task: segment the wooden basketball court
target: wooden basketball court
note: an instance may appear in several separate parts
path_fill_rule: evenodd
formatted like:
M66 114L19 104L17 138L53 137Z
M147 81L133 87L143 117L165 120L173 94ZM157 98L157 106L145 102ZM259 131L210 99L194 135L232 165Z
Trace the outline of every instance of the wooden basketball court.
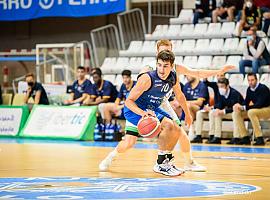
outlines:
M113 162L112 166L108 172L99 172L98 167L99 162L110 152L117 143L101 142L83 142L61 141L17 139L0 139L0 176L4 181L0 182L0 199L91 199L95 198L106 199L101 190L97 191L99 197L89 196L81 198L62 194L53 198L50 191L43 192L43 197L36 198L25 195L23 197L19 195L22 190L22 180L19 180L20 184L12 179L8 184L3 178L56 177L60 180L63 177L73 177L94 178L93 181L105 180L121 180L116 178L130 178L129 181L134 179L134 183L141 178L151 178L168 180L168 187L170 187L169 181L183 181L186 183L196 184L196 182L207 181L225 182L226 187L231 185L231 182L239 184L248 184L256 187L255 191L242 190L242 192L235 191L231 193L201 196L193 196L193 192L187 197L190 199L228 199L232 200L237 199L260 199L264 200L269 199L270 193L270 150L269 145L264 147L240 146L232 146L224 145L218 146L204 145L193 145L193 155L198 162L208 168L208 172L186 172L184 175L172 178L167 177L154 173L152 170L156 157L156 147L155 143L138 143L135 148L120 156ZM88 182L69 181L59 185L59 183L49 184L50 180L44 179L46 183L39 183L32 186L28 184L28 188L23 186L24 192L31 191L31 196L38 187L40 193L42 189L55 188L70 188L74 189L84 186ZM125 193L125 199L138 199L133 197L132 193L129 194L128 186L123 186L116 186L122 190L112 195L112 199L121 199ZM177 147L174 152L177 167L183 167L183 160ZM159 198L152 196L156 199L180 199L182 196L164 198L164 195ZM179 184L174 191L187 188ZM220 190L220 188L212 185L210 190ZM140 199L152 199L151 194ZM172 191L167 189L169 195ZM77 194L73 190L73 194ZM156 191L154 195L158 195Z

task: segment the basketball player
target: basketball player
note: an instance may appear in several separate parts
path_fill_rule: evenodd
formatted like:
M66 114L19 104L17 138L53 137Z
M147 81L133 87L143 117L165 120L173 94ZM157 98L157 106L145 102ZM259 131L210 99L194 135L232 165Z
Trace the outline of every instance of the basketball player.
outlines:
M124 113L126 120L126 135L125 140L121 141L117 146L99 165L100 170L107 170L115 156L120 153L123 153L134 146L137 140L138 134L137 124L141 117L156 116L161 123L161 131L158 138L158 158L153 170L158 173L169 176L176 176L182 174L184 171L174 166L173 162L173 156L171 152L174 148L179 138L182 140L188 140L187 135L180 131L180 127L172 120L169 114L168 114L159 107L165 95L172 89L175 94L176 98L186 114L186 124L189 126L193 121L188 109L185 97L182 92L175 72L173 71L174 55L171 51L161 51L157 56L157 63L156 70L142 74L137 83L131 91L125 103Z
M191 150L190 140L185 137L179 137L179 141L181 150L182 151L185 162L184 170L188 171L201 172L206 171L206 167L203 166L197 163L193 158ZM194 77L205 78L219 74L223 74L230 70L236 68L233 66L225 66L218 70L198 70L192 69L182 65L174 64L174 70L179 74L188 75ZM168 100L173 91L170 91L163 100L161 107L169 113L171 117L176 123L180 125L180 121L177 115L171 106ZM163 50L167 50L172 51L172 43L168 40L160 40L157 44L157 54ZM113 158L117 154L115 150L115 152L108 155L107 160L107 165L106 162L106 158L100 165L100 169L108 168ZM126 146L122 145L122 147L129 149L136 143L131 139L128 136L125 141ZM147 66L140 72L142 73L147 72L155 68L151 66ZM180 129L181 133L180 135L187 134L182 127ZM120 149L123 151L127 151L124 149Z
M230 66L230 65L222 67L220 70L198 70L192 69L182 65L176 64L174 66L174 71L176 71L177 75L182 74L182 75L186 75L194 77L205 78L212 76L218 75L219 74L223 74L228 71L235 68L234 66ZM191 149L190 140L185 138L184 139L180 137L179 138L180 147L185 161L184 171L188 171L201 172L206 171L206 167L203 166L199 164L193 159ZM172 89L166 96L163 100L162 105L161 103L161 108L167 112L176 123L180 125L180 123L179 119L177 115L170 104L168 100L171 94L172 94ZM157 42L157 54L163 50L167 50L172 51L172 43L168 40L161 40ZM146 72L155 69L151 66L147 66L142 69L141 73ZM186 132L185 131L181 126L180 131L183 132L179 135L186 134Z

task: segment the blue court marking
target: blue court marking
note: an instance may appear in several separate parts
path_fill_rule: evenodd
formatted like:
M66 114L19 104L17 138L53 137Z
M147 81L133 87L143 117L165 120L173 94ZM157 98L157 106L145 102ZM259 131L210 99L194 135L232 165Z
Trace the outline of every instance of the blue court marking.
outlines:
M119 143L115 142L104 142L84 141L80 141L58 140L36 139L24 139L18 138L20 139L12 138L0 138L0 143L16 143L21 144L34 143L55 144L63 144L76 145L94 147L115 147ZM252 154L250 153L263 154L270 154L270 148L264 147L264 148L248 146L240 147L242 146L228 146L196 145L192 145L192 149L193 151L214 152L226 152L241 153ZM135 145L135 148L142 149L157 149L157 144L153 143L140 143L140 142ZM177 145L176 149L179 149L179 146Z
M208 197L230 195L250 195L250 193L261 190L261 188L256 186L232 182L197 180L191 180L176 178L106 178L56 177L34 177L32 178L0 178L0 199L21 199L19 200L29 199L33 200L38 199L105 199L109 200L116 199L151 199L174 198L203 197Z

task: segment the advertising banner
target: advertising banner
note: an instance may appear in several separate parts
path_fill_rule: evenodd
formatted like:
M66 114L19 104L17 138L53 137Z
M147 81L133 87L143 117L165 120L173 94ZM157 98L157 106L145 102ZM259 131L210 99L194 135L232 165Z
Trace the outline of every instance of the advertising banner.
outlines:
M29 112L27 106L0 106L0 136L18 136L18 135L20 131L23 127L26 121L29 114Z
M93 140L93 135L94 129L96 122L96 106L75 107L67 106L52 106L38 105L33 108L25 126L20 135L20 136L25 137L51 138L58 138L78 140Z
M105 15L125 11L126 1L124 0L0 0L0 21L9 21L28 20L43 17L81 17L94 16Z

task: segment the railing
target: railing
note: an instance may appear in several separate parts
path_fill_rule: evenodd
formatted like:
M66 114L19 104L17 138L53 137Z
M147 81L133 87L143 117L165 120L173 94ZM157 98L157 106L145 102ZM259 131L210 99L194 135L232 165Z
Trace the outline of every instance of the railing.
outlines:
M178 10L179 0L165 0L167 1L148 0L148 33L151 33L152 31L152 17L169 17L167 18L173 17L177 17L179 13Z
M118 30L116 26L112 24L110 24L105 26L95 29L90 32L91 40L93 46L93 50L95 63L97 67L100 67L105 58L111 56L119 56L119 51L121 47Z
M125 12L123 12L117 15L118 25L119 27L120 37L122 49L126 49L129 45L131 41L136 40L144 40L145 38L146 30L144 18L143 13L141 9L136 8Z

